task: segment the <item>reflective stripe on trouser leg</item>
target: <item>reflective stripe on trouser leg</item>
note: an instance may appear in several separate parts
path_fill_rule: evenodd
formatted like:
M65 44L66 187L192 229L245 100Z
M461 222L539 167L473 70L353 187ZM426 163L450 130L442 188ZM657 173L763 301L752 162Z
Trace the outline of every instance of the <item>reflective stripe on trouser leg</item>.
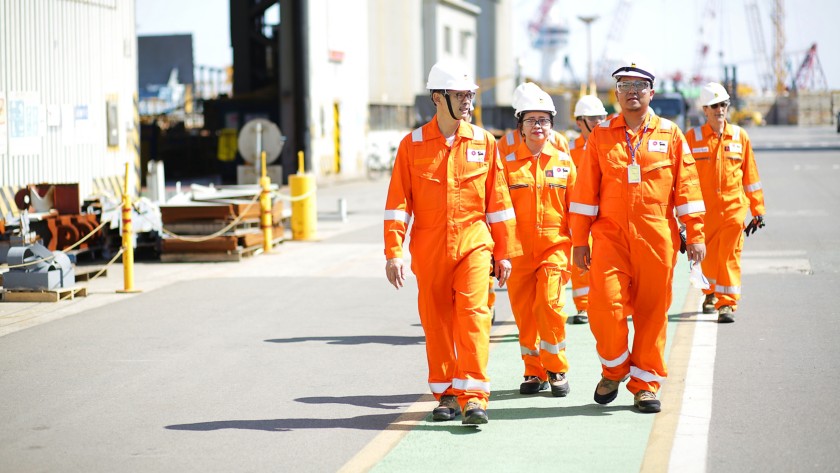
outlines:
M629 310L629 256L627 248L606 239L595 238L593 242L593 253L600 256L592 259L590 272L593 276L590 280L589 306L588 311L590 328L596 340L596 349L602 365L602 375L613 380L620 380L625 378L629 372L630 363L629 358L627 317Z
M453 274L452 287L454 291L454 339L457 356L455 375L453 379L453 391L458 397L458 401L462 408L471 400L478 402L486 407L490 394L490 387L487 366L489 351L489 338L491 326L491 316L487 303L488 299L487 278L491 254L489 250L483 248L474 250L465 255L455 266ZM431 264L438 265L438 261L430 260Z
M564 287L569 278L569 272L559 268L566 267L566 261L563 256L558 264L553 262L542 265L541 270L537 271L537 291L538 297L534 304L534 313L538 328L538 334L540 338L540 360L543 367L550 372L566 373L569 368L565 350L565 343L566 335L565 328L566 318L562 311L565 301L565 291Z
M672 298L673 265L676 261L676 252L668 245L655 249L648 241L657 241L653 238L635 240L631 259L632 263L633 284L630 289L631 302L633 309L634 334L630 358L631 367L631 377L627 385L628 390L635 393L641 390L657 392L663 379L667 376L667 369L664 358L664 351L666 342L667 314Z
M741 255L745 237L740 225L730 225L723 226L719 233L720 251L717 255L718 263L718 272L716 282L716 291L718 299L717 308L728 304L733 310L737 310L737 302L740 298L741 290Z
M548 379L540 360L538 344L538 324L533 312L537 293L537 284L536 271L531 256L521 256L511 259L512 271L507 283L510 304L519 333L520 352L525 366L524 371L524 376L536 376L543 380Z
M441 250L434 249L440 254L427 255L424 261L436 263L434 267L430 264L425 265L418 263L419 257L412 258L412 270L416 276L418 287L418 308L421 322L425 335L425 344L429 374L428 383L437 400L443 395L455 395L451 386L456 370L456 356L453 337L454 317L454 306L452 298L452 277L453 266L444 259Z

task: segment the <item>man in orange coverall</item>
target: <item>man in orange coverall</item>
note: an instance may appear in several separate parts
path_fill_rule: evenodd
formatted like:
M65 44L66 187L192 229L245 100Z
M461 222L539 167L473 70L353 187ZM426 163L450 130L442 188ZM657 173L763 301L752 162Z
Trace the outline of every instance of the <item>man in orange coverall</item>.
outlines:
M686 138L694 156L706 207L705 230L708 257L702 263L703 272L710 284L703 306L704 313L718 312L718 323L734 323L734 315L741 292L740 257L744 242L744 224L748 207L753 218L749 228L753 231L764 226L765 211L762 187L750 140L744 129L726 122L726 115L729 105L729 95L723 86L717 83L708 83L701 90L700 99L706 119L706 124L686 132Z
M432 120L405 137L399 146L385 206L384 233L387 278L398 290L405 284L406 272L402 249L409 221L413 217L410 246L412 257L411 269L417 278L419 314L425 335L430 387L439 404L432 412L433 420L451 420L463 411L462 424L483 424L489 422L486 410L490 389L487 368L491 322L487 285L491 256L495 258L494 271L502 287L512 271L509 259L522 253L515 232L515 216L497 151L495 139L489 132L468 123L474 92L478 87L461 64L439 62L432 67L426 84L437 112Z
M565 315L561 312L565 303L564 285L569 281L568 260L571 250L571 243L567 218L567 189L574 185L576 173L570 156L548 143L556 110L551 97L533 83L525 83L521 96L516 102L517 132L521 137L519 146L502 159L512 201L516 213L517 233L523 248L523 255L511 259L513 268L507 285L512 309L518 327L521 353L525 366L524 381L520 386L520 394L535 394L550 387L554 397L565 397L570 390L566 374L569 367L565 351Z
M649 112L649 104L653 94L654 74L634 64L617 69L612 75L617 79L615 95L623 111L619 117L601 123L590 135L572 194L570 209L574 264L590 272L589 318L602 368L602 378L595 389L595 402L605 405L616 398L621 380L631 377L627 387L634 395L634 405L640 412L659 412L662 406L655 395L667 374L664 356L668 310L671 302L673 271L680 242L679 231L673 212L687 227L687 257L698 264L705 255L703 228L704 205L693 158L681 132L676 125ZM628 348L628 331L627 318L633 316L634 333L632 349ZM588 247L590 231L592 236L592 248Z
M606 119L607 113L601 100L596 95L585 95L579 99L575 106L574 113L577 125L581 133L576 139L569 144L570 154L576 166L580 166L586 146L586 142L593 128L597 126ZM572 324L583 324L588 323L589 274L572 263L571 268L572 295L578 313L570 318Z

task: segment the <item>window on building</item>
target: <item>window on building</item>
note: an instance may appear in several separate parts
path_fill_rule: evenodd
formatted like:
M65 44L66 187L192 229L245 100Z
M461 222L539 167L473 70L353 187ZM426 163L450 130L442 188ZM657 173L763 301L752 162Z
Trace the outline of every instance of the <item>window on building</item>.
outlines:
M452 52L451 28L449 26L445 26L444 29L444 51L447 53L451 54Z
M472 36L473 36L471 31L462 31L460 37L460 55L463 57L467 57Z

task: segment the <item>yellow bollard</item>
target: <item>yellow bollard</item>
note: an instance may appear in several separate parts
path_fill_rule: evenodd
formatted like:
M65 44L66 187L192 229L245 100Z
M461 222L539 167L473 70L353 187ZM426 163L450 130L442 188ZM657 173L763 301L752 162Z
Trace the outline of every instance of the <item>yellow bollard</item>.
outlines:
M261 175L260 179L261 193L260 197L261 219L261 227L263 231L264 240L263 245L263 251L267 253L271 251L272 247L273 233L273 226L271 210L271 206L270 179L267 175L266 168L266 151L262 151L261 156Z
M117 290L118 293L135 293L141 291L134 288L133 248L132 237L133 230L131 216L131 197L129 193L129 163L127 162L125 166L125 175L122 199L122 225L123 229L122 238L122 245L123 253L122 257L124 273L124 290Z
M289 183L292 202L292 208L291 223L293 239L298 240L310 240L315 238L317 218L317 213L315 195L315 176L304 173L304 158L303 151L298 151L298 174L289 176Z

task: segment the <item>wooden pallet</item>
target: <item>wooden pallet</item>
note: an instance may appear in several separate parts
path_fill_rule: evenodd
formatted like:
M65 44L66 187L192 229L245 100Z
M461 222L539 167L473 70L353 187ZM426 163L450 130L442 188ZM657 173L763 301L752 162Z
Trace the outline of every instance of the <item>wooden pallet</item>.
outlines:
M83 286L75 286L73 287L50 290L4 290L0 291L0 301L9 302L57 302L61 300L71 300L77 297L87 297L87 288Z
M239 247L234 250L211 252L180 252L162 253L160 256L161 262L238 262L247 257L252 256L262 251L263 247L261 243L258 245L243 247ZM272 239L272 246L276 246L284 241L283 237Z
M75 280L77 282L84 281L88 281L95 277L101 271L103 272L97 277L107 277L107 268L97 267L81 267L77 266L74 268Z

